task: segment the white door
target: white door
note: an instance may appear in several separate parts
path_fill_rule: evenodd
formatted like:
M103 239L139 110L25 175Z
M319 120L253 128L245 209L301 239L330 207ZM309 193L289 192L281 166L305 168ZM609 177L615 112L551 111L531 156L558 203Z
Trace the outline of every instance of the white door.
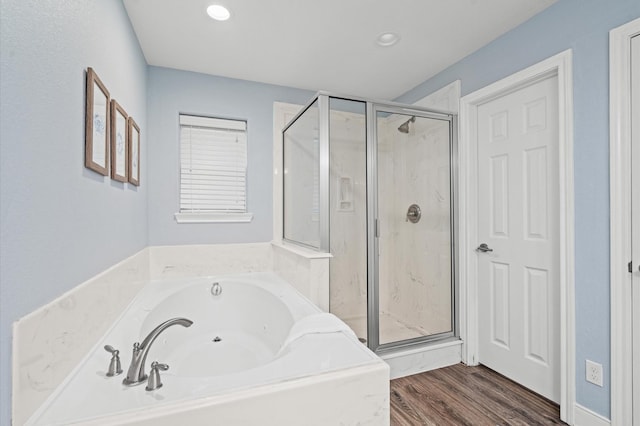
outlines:
M557 77L550 77L478 106L478 244L486 244L486 250L478 249L478 276L479 362L555 402L560 401L560 291L559 242L558 89Z
M633 322L633 425L640 426L640 34L631 39L631 141L632 160L631 164L632 186L632 241L633 273L632 284L633 306L632 310Z

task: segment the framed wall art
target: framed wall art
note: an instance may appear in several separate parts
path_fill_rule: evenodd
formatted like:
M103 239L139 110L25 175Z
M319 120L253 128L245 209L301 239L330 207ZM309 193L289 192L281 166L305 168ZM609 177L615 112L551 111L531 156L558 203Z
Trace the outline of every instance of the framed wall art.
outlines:
M92 68L88 68L86 79L86 105L85 128L85 167L106 176L109 174L109 164L110 106L110 96L109 92Z
M119 105L115 99L111 99L111 179L121 182L128 182L127 169L127 159L128 155L127 142L127 115L123 108Z
M131 116L128 119L127 143L128 149L128 182L136 186L140 186L140 131L139 127Z

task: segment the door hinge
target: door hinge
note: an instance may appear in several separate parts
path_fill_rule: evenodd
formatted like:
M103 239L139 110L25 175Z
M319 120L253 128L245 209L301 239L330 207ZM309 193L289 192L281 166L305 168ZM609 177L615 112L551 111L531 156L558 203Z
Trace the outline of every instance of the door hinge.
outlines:
M629 273L633 273L632 261L631 260L628 264L628 271Z

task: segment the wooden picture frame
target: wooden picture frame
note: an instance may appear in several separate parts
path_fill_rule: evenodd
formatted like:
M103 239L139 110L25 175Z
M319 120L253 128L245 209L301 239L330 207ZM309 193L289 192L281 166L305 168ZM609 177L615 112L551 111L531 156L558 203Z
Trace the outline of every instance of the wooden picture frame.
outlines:
M128 182L136 186L140 186L140 128L131 116L128 119L127 139L128 153Z
M127 140L127 122L128 117L123 108L119 105L115 99L111 99L111 179L121 182L128 182L127 167L127 159L128 155Z
M108 91L93 69L88 67L86 77L86 104L85 127L85 167L98 173L105 176L109 175L110 110L110 95Z

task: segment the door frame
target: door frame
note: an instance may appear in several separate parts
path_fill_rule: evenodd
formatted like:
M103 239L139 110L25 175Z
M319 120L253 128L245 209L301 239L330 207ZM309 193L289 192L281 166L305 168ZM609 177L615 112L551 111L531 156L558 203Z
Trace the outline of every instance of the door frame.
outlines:
M474 249L478 243L477 215L478 211L477 191L473 189L478 177L477 130L477 110L480 105L519 89L553 76L558 77L559 121L559 152L560 218L560 312L560 418L569 424L573 424L575 400L575 354L574 211L573 106L572 51L569 49L461 98L460 112L459 169L459 249L458 256L460 268L458 276L460 280L460 332L463 343L462 354L463 362L469 365L478 365L478 284L477 280L478 264Z
M631 424L633 411L632 396L633 383L631 375L633 342L632 327L632 276L626 267L631 259L631 163L631 38L640 34L640 17L610 31L610 179L610 254L611 342L611 423L615 425Z

